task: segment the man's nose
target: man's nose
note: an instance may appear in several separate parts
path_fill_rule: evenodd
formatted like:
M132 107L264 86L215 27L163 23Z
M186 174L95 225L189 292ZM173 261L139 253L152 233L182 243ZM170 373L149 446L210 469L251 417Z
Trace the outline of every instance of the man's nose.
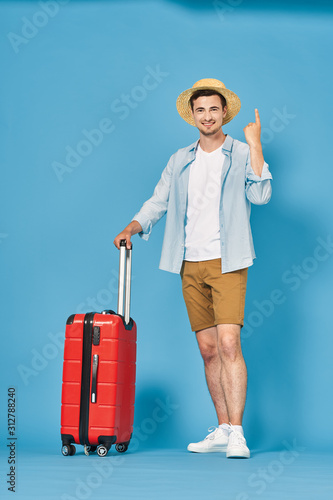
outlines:
M208 110L204 112L204 120L209 122L210 120L211 122L211 117L210 110L209 112Z

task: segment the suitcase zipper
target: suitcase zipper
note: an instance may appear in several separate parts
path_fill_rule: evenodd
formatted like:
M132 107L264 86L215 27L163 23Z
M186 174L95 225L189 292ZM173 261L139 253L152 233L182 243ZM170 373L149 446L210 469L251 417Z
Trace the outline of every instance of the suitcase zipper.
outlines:
M91 361L92 345L92 331L93 321L95 313L87 313L84 318L83 339L82 362L81 389L80 415L79 428L79 435L80 443L83 444L89 445L88 436L89 412L90 390Z

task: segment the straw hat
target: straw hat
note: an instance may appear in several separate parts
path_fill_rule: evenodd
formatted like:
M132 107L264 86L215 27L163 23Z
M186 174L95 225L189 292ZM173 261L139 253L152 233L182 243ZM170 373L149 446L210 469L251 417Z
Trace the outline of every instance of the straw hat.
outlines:
M190 98L195 91L200 90L207 89L216 91L225 97L227 104L227 113L223 121L223 125L224 125L233 119L239 111L241 107L241 103L239 98L235 93L230 90L226 89L225 85L220 80L208 78L206 79L201 79L194 84L192 88L186 90L179 95L177 99L177 109L181 117L188 123L195 126L191 111Z

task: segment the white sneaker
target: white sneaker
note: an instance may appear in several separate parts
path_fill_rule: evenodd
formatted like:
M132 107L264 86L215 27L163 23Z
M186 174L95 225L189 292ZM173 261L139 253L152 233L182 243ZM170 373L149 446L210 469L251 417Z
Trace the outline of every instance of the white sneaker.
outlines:
M246 441L242 433L238 431L233 428L232 424L230 424L230 431L228 444L226 452L226 458L250 458L250 451L246 444Z
M211 427L207 430L211 433L206 436L204 440L197 443L190 443L187 448L188 451L200 453L221 452L226 452L228 444L229 426L228 424L222 424L222 429L218 427Z

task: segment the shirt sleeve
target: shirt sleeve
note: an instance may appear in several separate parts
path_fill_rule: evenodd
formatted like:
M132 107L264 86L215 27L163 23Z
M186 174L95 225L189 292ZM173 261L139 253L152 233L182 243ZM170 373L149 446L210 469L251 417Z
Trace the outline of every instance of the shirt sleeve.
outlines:
M152 230L152 228L163 216L167 211L172 178L174 163L173 157L171 157L167 165L163 171L160 179L154 190L152 197L150 198L144 203L139 212L136 213L132 219L138 221L142 227L142 231L138 235L145 240L148 240Z
M272 191L271 184L272 176L269 170L268 164L264 160L264 163L262 171L261 176L256 175L251 165L250 156L250 150L249 150L246 163L246 172L245 187L246 195L249 201L254 204L260 205L268 203L270 200Z

